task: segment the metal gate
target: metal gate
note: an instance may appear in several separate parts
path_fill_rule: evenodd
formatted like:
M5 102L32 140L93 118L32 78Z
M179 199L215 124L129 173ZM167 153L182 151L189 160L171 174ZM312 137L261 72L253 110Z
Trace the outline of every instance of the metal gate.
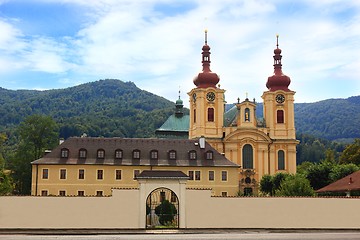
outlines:
M177 196L174 192L169 189L165 188L158 188L151 192L148 196L146 202L146 228L150 229L159 228L179 228L179 201Z

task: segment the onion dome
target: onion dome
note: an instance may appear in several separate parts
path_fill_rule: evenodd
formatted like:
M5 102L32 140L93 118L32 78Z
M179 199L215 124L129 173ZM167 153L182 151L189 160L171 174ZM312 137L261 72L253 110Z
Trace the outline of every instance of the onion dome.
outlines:
M289 86L291 81L289 77L283 74L282 69L281 58L282 60L281 50L278 46L278 38L279 36L277 34L277 47L274 51L274 75L269 77L266 86L270 91L274 91L278 90L289 91L288 86Z
M215 73L211 72L210 67L210 62L211 64L210 57L210 47L207 43L207 30L205 30L205 43L203 47L202 48L202 64L203 68L202 72L197 75L194 79L193 81L195 85L199 88L203 88L212 87L216 88L216 84L220 81L219 76Z
M176 110L175 111L175 116L178 117L182 117L183 115L183 102L180 97L180 90L179 93L179 97L176 101L175 106Z

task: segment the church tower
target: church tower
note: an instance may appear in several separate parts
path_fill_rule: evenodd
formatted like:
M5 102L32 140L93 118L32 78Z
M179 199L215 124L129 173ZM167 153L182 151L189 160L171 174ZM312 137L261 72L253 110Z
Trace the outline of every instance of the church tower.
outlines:
M218 75L210 70L210 47L207 43L207 31L205 31L205 43L202 49L202 64L203 68L201 72L195 77L193 81L197 88L192 89L188 94L190 97L190 120L189 139L200 138L202 135L208 139L221 139L223 135L222 126L223 128L224 106L225 101L224 98L224 94L225 90L221 89L217 85L220 80Z
M287 161L280 161L284 162L285 166L276 167L279 169L284 169L291 173L296 173L296 146L298 142L295 135L294 104L294 98L295 92L290 90L288 87L291 81L289 77L283 74L281 61L282 57L278 42L278 35L277 40L276 48L274 51L274 74L268 78L266 85L269 91L265 91L262 96L264 105L264 117L268 131L268 135L273 141L271 152L271 158L274 158L274 162L279 162L275 160L283 159Z

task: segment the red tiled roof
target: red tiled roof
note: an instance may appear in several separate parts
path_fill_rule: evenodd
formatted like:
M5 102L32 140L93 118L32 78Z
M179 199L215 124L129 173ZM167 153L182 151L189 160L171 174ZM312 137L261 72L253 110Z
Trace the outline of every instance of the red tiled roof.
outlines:
M240 166L232 162L213 148L210 144L206 143L204 150L199 147L198 140L178 139L124 138L98 138L86 137L84 138L74 137L68 139L54 149L43 157L32 162L32 164L47 164L66 165L70 164L95 165L111 165L134 166L166 166L183 167L190 166L194 167L198 166L237 167ZM170 150L176 150L176 160L168 160L168 154ZM87 155L86 159L79 158L79 149L87 149ZM120 149L124 152L122 159L115 159L115 150ZM69 158L61 158L61 149L69 149ZM158 150L158 159L150 159L150 150ZM97 159L97 152L100 148L105 151L105 157L101 159ZM197 160L189 160L189 151L196 151L197 155ZM213 152L213 160L209 160L205 159L205 154L208 150ZM140 159L133 159L133 150L140 150Z
M322 188L316 191L317 192L343 192L356 190L360 190L360 171L357 171L341 179Z

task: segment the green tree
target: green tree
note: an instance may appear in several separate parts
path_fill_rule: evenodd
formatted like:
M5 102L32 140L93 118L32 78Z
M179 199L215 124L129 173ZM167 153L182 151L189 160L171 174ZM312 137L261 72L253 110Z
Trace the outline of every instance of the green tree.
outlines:
M58 127L54 120L50 116L38 115L31 115L24 120L19 126L17 130L20 138L20 145L25 145L30 151L26 152L30 154L34 160L40 158L45 150L48 148L51 148L55 146L58 140Z
M273 177L273 190L272 195L275 195L276 190L278 190L280 188L281 182L290 174L286 173L278 172L280 173L276 173Z
M281 183L280 188L276 191L275 195L278 196L314 196L314 191L310 184L309 180L304 177L304 176L297 174L293 175L288 175Z
M343 152L340 157L340 163L353 163L359 165L360 165L360 139L355 139L354 143L347 146Z
M273 180L272 176L268 175L264 175L260 181L260 191L268 195L272 196L273 194Z
M343 164L335 165L332 169L329 175L331 182L334 182L342 178L347 176L360 169L359 166L356 165L352 163L348 164Z
M171 225L174 219L174 217L177 213L177 210L174 204L173 204L167 200L163 200L155 209L155 213L159 216L159 222L163 225Z
M331 183L330 174L334 166L335 165L326 161L310 165L308 169L306 170L305 177L309 180L311 185L313 189L317 190Z
M9 167L12 172L12 175L15 185L16 194L26 195L30 194L31 186L31 162L41 157L46 149L51 149L56 146L58 139L57 125L50 116L33 115L26 118L20 125L17 130L19 137L19 141L16 152L9 163Z
M11 194L13 189L12 184L12 180L10 176L9 175L9 171L6 171L5 168L5 161L3 155L4 148L3 147L4 144L7 139L6 135L2 133L0 133L0 195L7 195Z

